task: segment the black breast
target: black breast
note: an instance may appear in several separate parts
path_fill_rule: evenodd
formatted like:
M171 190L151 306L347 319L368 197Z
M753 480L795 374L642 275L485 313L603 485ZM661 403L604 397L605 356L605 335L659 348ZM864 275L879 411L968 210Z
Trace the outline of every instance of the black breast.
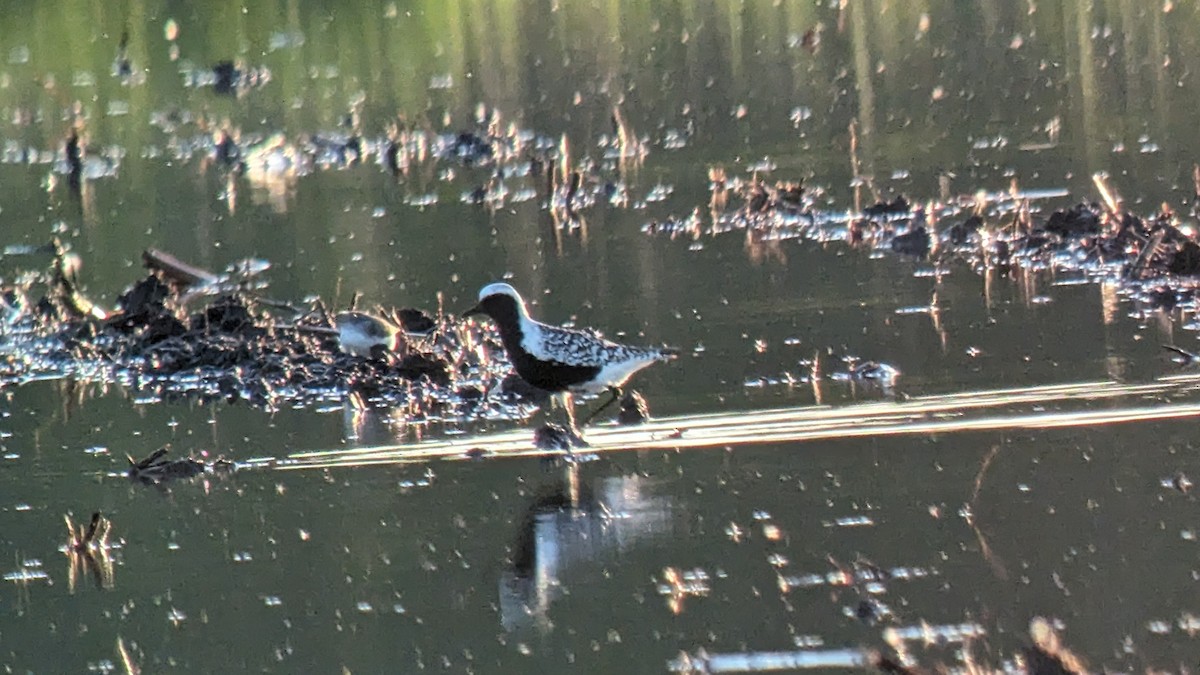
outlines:
M533 386L552 392L559 392L589 381L595 377L601 368L593 366L574 366L551 361L543 361L535 358L521 348L518 339L515 348L509 346L506 341L506 349L519 376Z
M589 381L596 376L601 368L593 366L574 366L552 361L539 360L527 352L521 345L523 338L520 319L520 312L515 300L505 295L493 295L482 299L481 306L497 325L505 349L518 375L531 385L550 392L559 392Z

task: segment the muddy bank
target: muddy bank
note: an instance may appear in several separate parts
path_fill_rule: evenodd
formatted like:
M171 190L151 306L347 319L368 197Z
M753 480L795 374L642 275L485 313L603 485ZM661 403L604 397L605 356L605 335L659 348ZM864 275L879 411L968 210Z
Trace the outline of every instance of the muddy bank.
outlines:
M269 265L246 266L240 275L219 275L187 266L167 254L147 252L148 274L131 284L109 311L87 297L76 282L79 260L56 241L45 247L52 259L49 269L3 289L6 313L0 344L0 387L42 379L66 378L126 386L140 402L181 399L246 404L269 411L287 407L357 406L397 408L407 421L444 420L469 416L520 416L521 412L509 405L536 398L537 393L503 385L507 367L498 339L489 329L474 323L462 323L436 309L403 308L354 313L396 328L388 346L363 353L348 347L344 314L332 313L319 298L303 306L266 299L259 273Z

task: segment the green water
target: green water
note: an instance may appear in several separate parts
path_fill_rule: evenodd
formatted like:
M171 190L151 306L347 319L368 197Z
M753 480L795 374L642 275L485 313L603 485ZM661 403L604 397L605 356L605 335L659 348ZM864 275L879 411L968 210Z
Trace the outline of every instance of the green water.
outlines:
M140 251L154 245L213 270L250 256L269 259L272 297L421 306L466 309L482 284L509 274L543 319L598 327L632 341L677 344L686 356L635 379L657 417L887 399L887 393L826 379L820 389L778 382L820 351L830 372L844 354L887 362L901 370L895 397L1099 380L1144 381L1178 372L1157 345L1195 342L1180 313L1140 316L1108 287L1047 273L988 279L960 264L936 280L926 263L811 241L753 242L740 233L691 240L643 235L645 222L708 208L708 166L738 174L769 157L773 177L823 186L832 211L853 207L850 126L855 125L861 173L880 194L937 199L944 175L951 193L1061 187L1093 200L1092 173L1106 170L1133 210L1150 214L1163 200L1186 213L1195 158L1200 11L1192 2L1092 1L986 2L449 2L404 3L7 3L0 31L0 137L21 147L59 150L77 110L92 149L123 149L118 175L90 181L77 196L48 164L0 164L0 241L38 245L57 232L83 257L86 291L105 305L140 274ZM41 571L48 577L0 584L0 664L13 672L122 671L118 638L142 672L664 672L679 654L883 648L887 628L974 623L986 634L969 645L976 659L997 668L1026 645L1033 616L1060 620L1065 641L1095 669L1195 668L1198 558L1195 497L1159 484L1179 472L1200 477L1192 420L898 436L606 454L577 468L582 508L567 515L542 508L566 489L565 469L533 458L306 470L255 469L156 489L105 475L162 445L247 459L413 440L419 433L377 411L358 429L342 413L145 402L123 388L42 381L3 391L0 447L0 572ZM625 176L635 203L661 183L675 189L665 202L588 210L588 236L561 235L535 200L487 210L460 201L487 173L458 167L453 182L427 166L398 181L375 163L299 176L273 195L239 177L231 199L225 173L194 158L172 159L171 148L201 133L194 122L169 133L150 121L165 114L228 123L248 135L332 133L357 99L363 131L378 138L396 114L423 128L470 128L480 102L517 124L595 156L615 105L651 148L644 164ZM112 580L69 579L62 515L83 519L98 509L114 522ZM826 584L781 590L781 578L829 574L860 559L926 574L887 582L878 598L893 614L876 623L853 615L867 589ZM186 83L181 71L226 59L271 70L271 82L228 98ZM670 568L707 574L707 591L675 598L659 593ZM914 644L908 646L921 664L957 663L956 647ZM1092 404L1097 411L1168 403L1162 394ZM124 30L134 77L126 83L111 73ZM693 131L681 150L661 146L670 129ZM5 280L32 261L8 256L0 264ZM439 203L419 209L406 200L434 191ZM519 423L493 422L466 431L510 429ZM164 33L176 21L178 60ZM898 311L936 303L936 313Z

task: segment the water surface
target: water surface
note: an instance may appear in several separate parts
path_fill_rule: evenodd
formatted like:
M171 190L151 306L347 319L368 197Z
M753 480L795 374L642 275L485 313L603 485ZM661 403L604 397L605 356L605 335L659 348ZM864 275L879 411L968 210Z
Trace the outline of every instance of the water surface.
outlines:
M6 145L0 192L4 245L41 244L57 233L83 257L86 291L107 305L140 274L140 251L155 245L212 270L251 256L270 260L270 296L393 305L465 310L482 284L509 275L545 320L595 326L629 341L678 344L686 356L636 378L656 417L683 436L627 444L576 466L546 461L517 441L476 462L456 452L412 462L412 441L530 430L519 420L419 428L376 410L358 427L343 412L261 411L225 404L140 402L137 393L91 383L37 382L4 391L0 518L7 581L0 592L0 663L16 672L124 671L118 641L142 672L248 670L278 672L665 672L680 654L885 649L888 635L972 633L966 652L998 668L1027 645L1031 618L1057 621L1067 644L1097 669L1179 668L1196 662L1196 498L1175 488L1177 474L1197 476L1191 384L1158 344L1194 342L1189 315L1141 311L1109 283L1047 271L987 276L958 263L933 276L930 263L833 242L757 240L742 233L676 239L642 233L647 222L708 210L710 166L821 187L820 209L838 213L903 192L918 201L1010 189L1068 189L1070 196L1035 203L1042 212L1096 196L1091 175L1106 170L1133 210L1148 215L1164 201L1186 215L1193 196L1198 10L1190 2L849 2L514 3L445 2L170 6L74 2L21 7L22 20L0 26L0 132ZM250 138L342 133L353 110L366 137L380 139L395 117L430 131L473 129L479 105L557 144L565 135L577 157L602 157L615 106L649 149L643 164L623 170L632 205L588 209L586 234L559 231L536 199L487 209L461 200L489 170L429 162L397 180L375 160L256 184L207 162L193 146L223 123ZM385 447L338 463L266 464L157 489L111 474L168 442L176 455L202 451L246 461ZM113 521L112 577L69 579L62 515L82 520L98 509ZM72 192L53 161L73 123L116 169ZM850 356L887 362L902 372L892 391L831 378ZM271 76L227 97L196 79L226 58ZM903 644L923 666L960 663L955 639ZM740 437L764 410L786 410L787 432L769 439ZM715 414L730 428L729 442L693 443L687 432ZM5 256L0 277L42 264L28 256ZM814 434L827 413L848 419L845 433ZM911 414L913 405L959 395L942 409ZM826 377L810 383L812 356L820 353ZM1045 388L1083 384L1071 399ZM851 167L851 126L860 166Z

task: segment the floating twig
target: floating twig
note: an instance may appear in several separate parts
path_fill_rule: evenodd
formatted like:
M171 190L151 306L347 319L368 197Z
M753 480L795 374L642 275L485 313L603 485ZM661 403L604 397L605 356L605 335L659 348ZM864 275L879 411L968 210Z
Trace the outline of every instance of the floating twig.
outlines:
M191 265L180 260L171 254L154 248L143 250L142 256L143 264L146 268L157 271L169 280L185 286L202 285L209 285L218 283L219 277L210 271Z
M1098 172L1093 175L1093 182L1099 191L1106 210L1116 223L1120 223L1121 219L1122 206L1120 197L1112 190L1108 184L1108 175L1103 172Z

